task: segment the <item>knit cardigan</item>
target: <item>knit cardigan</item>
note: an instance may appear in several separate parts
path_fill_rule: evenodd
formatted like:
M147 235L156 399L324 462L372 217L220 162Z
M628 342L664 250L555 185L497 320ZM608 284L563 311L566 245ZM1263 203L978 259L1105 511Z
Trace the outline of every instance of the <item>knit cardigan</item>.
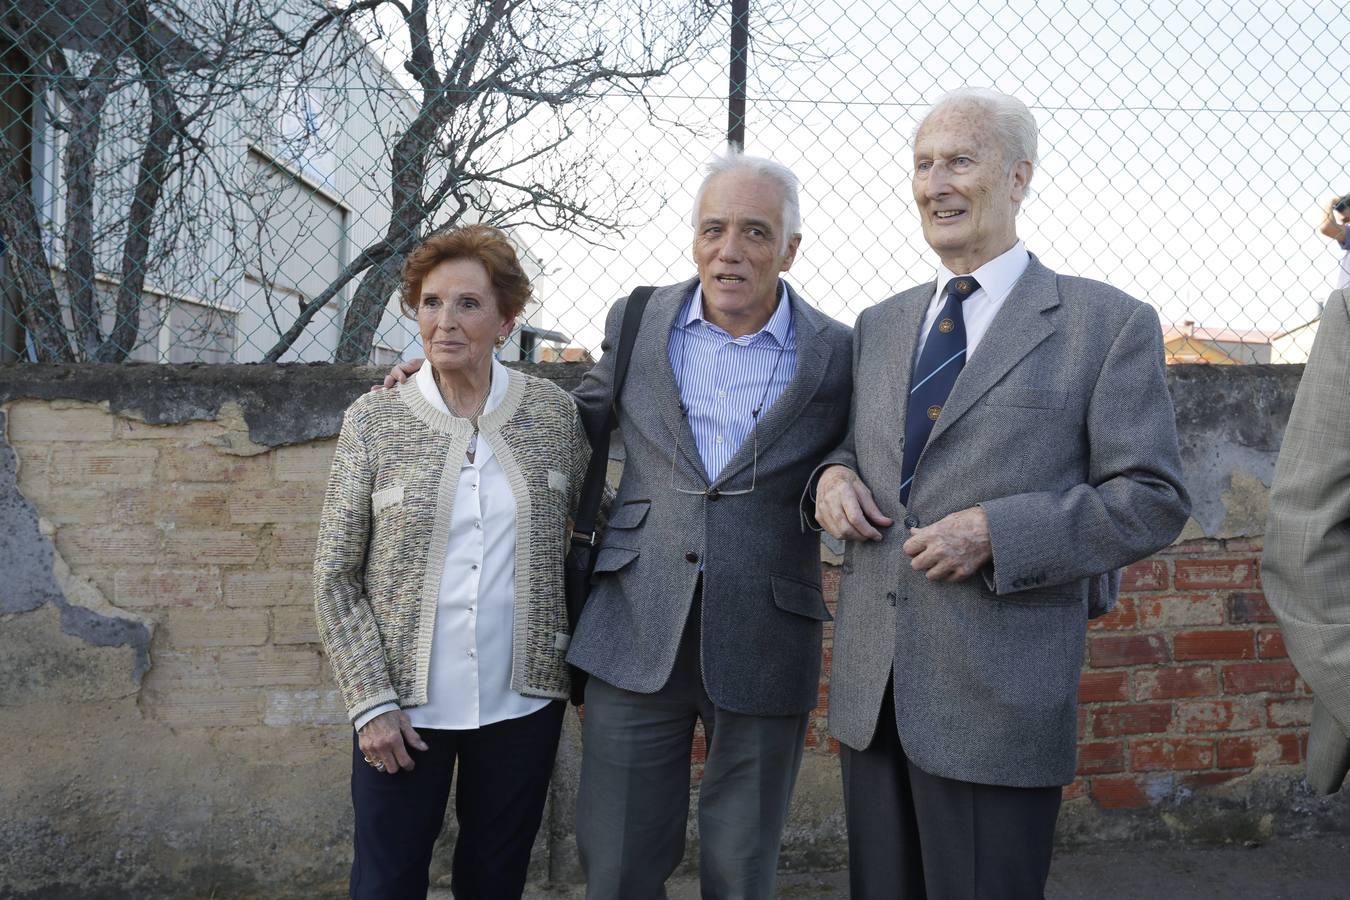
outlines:
M468 420L435 409L411 380L394 390L365 394L345 411L321 516L314 570L315 608L319 631L351 719L392 700L404 708L425 704L440 585L460 470L473 429ZM566 519L575 508L591 451L571 397L549 381L512 371L506 396L496 409L479 417L480 439L488 441L508 480L516 505L516 526L511 689L527 697L567 698L570 679L565 661L568 627L563 588Z

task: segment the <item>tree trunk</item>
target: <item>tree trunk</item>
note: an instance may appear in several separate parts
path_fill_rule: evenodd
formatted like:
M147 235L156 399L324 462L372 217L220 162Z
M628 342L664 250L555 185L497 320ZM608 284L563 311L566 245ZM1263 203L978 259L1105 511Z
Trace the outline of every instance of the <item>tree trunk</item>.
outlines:
M60 302L52 280L50 267L41 234L38 215L30 193L28 180L23 177L22 168L26 154L17 150L7 141L0 141L0 220L8 246L6 252L19 289L20 317L34 343L38 362L73 362L74 357L62 318Z
M150 99L151 118L127 220L127 232L123 249L121 274L116 297L114 326L108 338L100 347L96 359L101 362L123 362L134 347L139 333L139 322L146 268L158 204L168 175L170 154L174 139L175 107L172 90L161 67L155 61L156 50L149 42L149 14L144 0L132 0L127 7L135 39L133 45L141 69L142 81Z
M96 179L95 165L101 129L101 116L116 70L115 58L105 53L97 61L82 92L69 100L71 104L70 125L64 155L64 173L67 196L64 240L67 284L79 355L84 359L93 359L101 342L100 313L95 292L96 265L94 249L94 195Z

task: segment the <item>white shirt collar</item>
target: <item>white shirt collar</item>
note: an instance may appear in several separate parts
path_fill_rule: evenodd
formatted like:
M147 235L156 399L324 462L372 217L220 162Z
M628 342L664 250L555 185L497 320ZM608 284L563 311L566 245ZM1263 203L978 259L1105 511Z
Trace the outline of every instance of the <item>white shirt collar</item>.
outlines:
M971 273L953 273L939 263L936 281L935 297L942 296L948 282L959 275L964 274L972 275L985 293L990 297L1000 301L1008 295L1029 264L1030 258L1023 242L1019 240L1009 250L989 261Z
M414 377L417 386L426 400L436 409L448 415L452 415L434 379L433 368L429 361L425 361ZM491 361L492 380L487 400L483 410L484 415L496 409L504 399L508 390L509 370L494 356Z

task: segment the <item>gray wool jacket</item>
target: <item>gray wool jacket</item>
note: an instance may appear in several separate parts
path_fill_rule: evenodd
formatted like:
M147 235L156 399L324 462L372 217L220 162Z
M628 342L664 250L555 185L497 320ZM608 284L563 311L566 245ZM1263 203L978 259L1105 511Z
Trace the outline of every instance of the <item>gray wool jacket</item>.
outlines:
M753 442L747 439L713 482L706 477L690 427L682 415L666 344L676 316L697 281L657 288L644 312L620 406L619 427L626 453L624 470L596 564L594 587L571 644L568 662L624 690L652 694L667 682L702 572L701 663L706 690L717 707L750 715L804 714L817 706L822 624L831 618L822 596L819 535L801 527L797 501L811 471L843 437L851 394L849 329L810 307L789 288L797 339L797 363L793 379L759 424L757 476L753 493L733 496L717 492L749 488L754 467ZM583 418L598 423L608 410L614 359L626 299L614 305L607 320L604 354L574 394ZM706 486L705 494L681 494L672 489L672 466L678 484Z
M863 311L854 332L854 404L847 438L824 464L843 464L859 473L883 513L896 521L878 542L850 542L846 550L835 629L829 703L830 730L840 742L864 750L873 738L887 681L894 673L894 719L907 756L928 773L968 782L1027 787L1060 785L1074 779L1076 748L1076 698L1090 604L1115 590L1114 571L1171 544L1190 513L1156 314L1152 308L1101 282L1056 275L1033 257L952 389L919 460L907 507L899 502L905 414L919 329L936 284L921 285ZM911 530L978 504L988 516L993 558L982 573L960 583L928 581L901 549Z

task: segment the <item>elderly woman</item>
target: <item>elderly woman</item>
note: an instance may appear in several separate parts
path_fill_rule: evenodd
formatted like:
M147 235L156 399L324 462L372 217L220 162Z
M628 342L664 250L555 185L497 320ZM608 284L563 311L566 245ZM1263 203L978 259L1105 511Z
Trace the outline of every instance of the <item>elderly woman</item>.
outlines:
M452 892L459 898L520 897L553 765L569 683L565 657L568 631L562 576L565 532L588 462L589 448L571 397L550 382L506 369L493 357L531 295L529 281L503 232L477 224L431 237L409 256L404 271L402 306L417 320L428 364L399 389L361 396L345 413L323 509L314 573L318 626L356 733L351 784L355 819L355 853L350 886L352 898L425 898L432 850L442 825L454 768L460 767L455 809L459 830L452 866Z

